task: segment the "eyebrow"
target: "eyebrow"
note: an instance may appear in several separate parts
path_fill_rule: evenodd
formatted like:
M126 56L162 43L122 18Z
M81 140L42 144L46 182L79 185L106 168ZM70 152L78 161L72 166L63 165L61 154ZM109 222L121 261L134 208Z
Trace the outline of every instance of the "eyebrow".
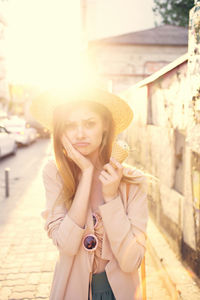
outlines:
M95 117L91 117L87 119L82 120L84 121L88 121L92 119L96 120L95 119ZM77 122L73 121L69 121L71 120L65 122L66 124L73 123L73 124Z

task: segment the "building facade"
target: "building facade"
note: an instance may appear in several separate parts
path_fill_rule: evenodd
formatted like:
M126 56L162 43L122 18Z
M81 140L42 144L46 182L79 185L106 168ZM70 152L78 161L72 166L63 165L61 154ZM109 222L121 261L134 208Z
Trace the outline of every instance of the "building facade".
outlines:
M169 25L163 25L150 29L121 35L108 38L90 41L88 47L89 55L95 70L103 82L112 82L113 92L117 93L128 88L130 86L136 83L157 71L183 54L187 52L188 36L188 31L186 28Z
M8 102L10 98L9 88L7 79L6 74L6 57L5 38L5 29L7 25L7 23L2 13L0 11L0 115L5 113L6 110L7 112L8 106Z
M198 277L200 276L200 74L199 70L200 60L200 1L196 1L196 4L190 13L189 42L189 52L176 60L159 71L123 92L121 94L129 103L133 109L135 117L131 125L124 134L123 138L125 138L131 147L130 157L128 163L138 165L150 175L148 183L148 200L150 213L159 227L162 231L172 247L182 260L186 261L189 267L195 272Z

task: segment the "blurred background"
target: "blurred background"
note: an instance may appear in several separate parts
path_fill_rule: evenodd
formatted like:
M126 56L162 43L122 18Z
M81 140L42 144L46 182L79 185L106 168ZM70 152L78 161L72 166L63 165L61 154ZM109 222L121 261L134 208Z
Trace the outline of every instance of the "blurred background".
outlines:
M148 186L148 202L150 218L148 230L148 242L146 271L147 299L200 299L200 287L199 283L200 269L200 0L72 0L0 0L0 223L1 229L0 240L2 256L0 278L0 299L47 299L57 251L41 230L40 211L44 205L45 198L41 180L41 168L46 159L52 155L51 133L34 119L29 110L31 102L37 95L48 88L67 86L76 88L82 84L96 84L124 98L134 110L134 119L128 129L117 137L129 144L130 154L125 162L140 169L149 175Z

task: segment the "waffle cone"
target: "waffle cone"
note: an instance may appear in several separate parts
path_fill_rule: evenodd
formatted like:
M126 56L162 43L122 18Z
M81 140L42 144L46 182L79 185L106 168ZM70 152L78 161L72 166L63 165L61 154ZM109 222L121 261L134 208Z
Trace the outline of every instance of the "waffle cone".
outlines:
M122 163L128 156L129 152L129 148L127 144L123 141L116 141L118 142L114 142L113 145L112 150L111 157L115 158L118 162Z

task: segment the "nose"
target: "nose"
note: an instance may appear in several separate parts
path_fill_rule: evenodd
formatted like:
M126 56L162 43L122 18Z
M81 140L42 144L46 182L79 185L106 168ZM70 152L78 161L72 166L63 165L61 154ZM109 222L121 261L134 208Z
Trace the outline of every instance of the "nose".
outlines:
M85 137L85 134L83 126L78 126L77 129L77 138L80 138L78 139Z

